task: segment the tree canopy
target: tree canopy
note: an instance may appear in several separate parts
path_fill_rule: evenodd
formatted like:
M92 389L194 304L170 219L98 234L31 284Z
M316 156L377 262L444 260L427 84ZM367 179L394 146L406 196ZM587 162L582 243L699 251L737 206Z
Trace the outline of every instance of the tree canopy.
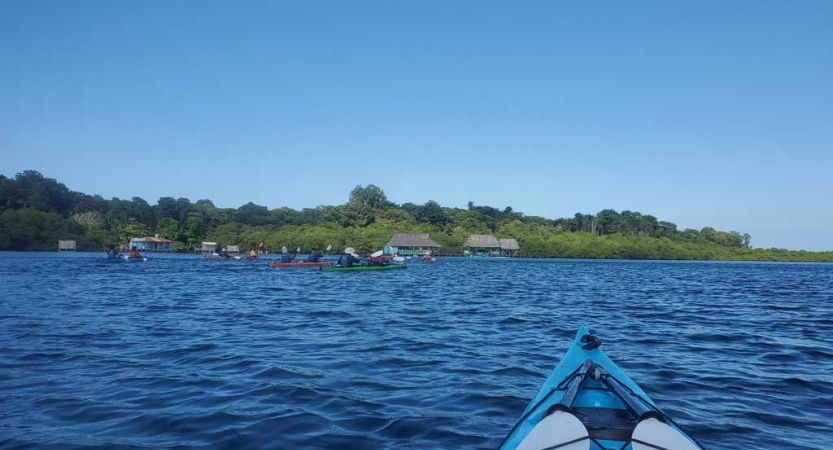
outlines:
M464 240L471 234L492 234L499 238L516 238L522 257L602 258L833 261L833 252L814 252L751 248L751 235L735 231L719 231L711 227L679 230L676 224L639 212L605 209L595 214L577 213L572 217L551 219L523 214L508 206L502 209L468 202L465 208L444 207L432 199L421 205L411 203L397 204L390 201L382 189L376 185L355 186L344 205L323 205L298 211L287 207L272 209L250 202L237 208L218 208L211 200L202 199L192 202L186 198L161 197L152 205L138 196L125 200L117 198L107 199L70 190L64 184L30 169L11 178L0 175L0 250L55 250L57 239L75 239L82 250L101 250L111 243L123 243L131 238L155 234L173 240L176 251L189 251L199 242L204 240L250 248L262 241L272 248L299 246L306 250L332 245L336 248L350 246L362 251L372 251L385 245L394 233L427 232L442 245L443 254L461 254Z

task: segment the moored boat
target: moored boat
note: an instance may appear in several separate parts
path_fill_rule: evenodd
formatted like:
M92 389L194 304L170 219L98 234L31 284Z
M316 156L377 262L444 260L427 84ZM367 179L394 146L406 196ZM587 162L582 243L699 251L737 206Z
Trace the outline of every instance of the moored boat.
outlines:
M328 266L334 263L331 261L307 261L287 262L272 261L268 262L268 267L313 267Z
M321 267L321 271L345 272L350 271L378 271L387 270L404 269L408 267L403 264L388 264L386 265L365 265L343 266L325 266Z
M601 341L592 335L582 326L564 357L547 378L518 421L501 444L500 449L537 450L703 450L699 443L687 434L668 416L657 407L644 391L614 364L600 349Z

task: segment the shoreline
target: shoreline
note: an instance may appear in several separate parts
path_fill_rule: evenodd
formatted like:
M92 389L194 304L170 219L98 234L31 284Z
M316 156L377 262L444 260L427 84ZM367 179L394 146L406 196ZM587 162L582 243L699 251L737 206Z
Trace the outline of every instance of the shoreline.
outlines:
M434 254L433 257L440 259L473 260L496 260L500 261L511 260L543 260L547 259L554 260L583 261L641 261L664 262L760 262L799 263L819 263L824 264L833 263L833 252L812 252L801 250L775 250L779 252L800 252L821 254L825 257L827 253L831 254L830 259L815 260L809 259L797 259L781 258L777 259L753 258L737 258L733 259L721 258L622 258L604 257L538 256L494 257L468 257L461 254ZM39 254L90 254L107 253L102 250L84 250L68 251L46 250L0 250L0 254L4 253ZM204 254L189 252L144 252L142 256L186 256L191 255L201 260ZM257 259L272 260L281 255L277 254L258 255ZM324 256L333 256L333 254Z

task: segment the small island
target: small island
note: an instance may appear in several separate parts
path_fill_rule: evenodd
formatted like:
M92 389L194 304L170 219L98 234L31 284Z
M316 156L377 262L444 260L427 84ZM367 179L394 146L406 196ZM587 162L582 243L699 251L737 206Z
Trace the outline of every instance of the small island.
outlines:
M526 215L509 207L502 209L468 203L466 208L443 207L433 200L421 205L410 203L397 204L389 200L383 190L375 185L357 186L350 192L348 202L342 205L324 205L298 210L285 207L271 209L251 202L237 208L217 208L211 200L162 197L153 206L138 196L129 200L116 198L109 199L70 190L66 185L30 169L10 178L0 174L0 250L27 251L57 250L59 241L74 241L73 250L101 251L113 243L126 243L139 236L155 236L168 242L172 252L194 252L204 242L238 244L244 249L255 248L262 242L264 248L299 247L306 249L350 246L367 251L383 248L396 233L426 233L442 247L442 255L464 255L466 240L473 235L488 235L518 246L511 256L548 258L833 262L833 251L818 252L752 248L749 233L719 231L712 228L678 230L676 225L647 214L607 209L594 214L576 213L573 217L552 219Z

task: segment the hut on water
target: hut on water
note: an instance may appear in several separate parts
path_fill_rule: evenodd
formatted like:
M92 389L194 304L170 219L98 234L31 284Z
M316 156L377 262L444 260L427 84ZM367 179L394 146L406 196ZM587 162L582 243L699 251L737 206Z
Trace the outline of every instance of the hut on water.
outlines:
M204 241L199 244L195 246L195 252L200 253L212 253L217 251L217 242L212 242Z
M162 253L172 253L172 244L174 241L162 238L156 237L146 237L134 238L130 240L130 247L135 246L139 252Z
M501 256L501 243L492 235L470 235L463 245L464 251L464 256Z
M428 233L398 233L393 235L390 241L384 248L385 253L390 254L396 254L402 256L422 255L427 251L434 253L438 252L442 246L435 241L431 239Z
M75 251L76 249L76 241L74 240L59 240L58 243L58 250L61 251Z
M516 257L518 254L519 246L517 240L510 238L505 239L498 239L501 247L501 256L508 257Z

